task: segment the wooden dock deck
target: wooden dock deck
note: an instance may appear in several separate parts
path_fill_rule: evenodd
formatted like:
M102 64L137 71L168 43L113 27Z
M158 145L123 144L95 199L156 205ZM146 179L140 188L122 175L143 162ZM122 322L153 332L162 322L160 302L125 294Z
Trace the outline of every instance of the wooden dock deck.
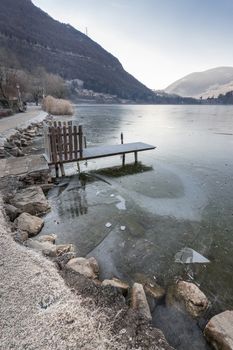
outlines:
M45 156L49 165L55 165L56 175L58 175L58 170L60 165L61 172L64 177L65 173L63 164L66 163L83 161L87 160L107 157L119 155L122 155L122 164L124 167L125 161L125 154L134 153L135 163L138 161L138 152L146 151L155 149L156 147L152 145L141 142L123 143L123 134L121 134L121 144L111 145L106 145L86 148L86 139L83 134L83 130L81 125L78 126L59 122L47 127L46 124L44 128L45 140Z
M145 143L139 142L135 142L137 143L132 143L113 145L107 145L103 146L91 147L84 149L83 148L82 158L79 157L77 160L84 160L82 161L93 159L107 157L125 154L143 151L152 150L156 148L156 147ZM65 159L64 153L61 160L60 158L58 162L62 161L64 163L68 163L75 160Z

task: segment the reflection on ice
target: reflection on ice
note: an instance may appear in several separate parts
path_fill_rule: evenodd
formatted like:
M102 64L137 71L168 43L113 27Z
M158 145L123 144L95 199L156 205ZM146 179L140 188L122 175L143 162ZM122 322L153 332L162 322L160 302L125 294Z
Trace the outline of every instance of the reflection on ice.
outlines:
M190 264L191 263L209 263L210 261L200 254L191 248L185 247L175 255L175 262L178 263Z

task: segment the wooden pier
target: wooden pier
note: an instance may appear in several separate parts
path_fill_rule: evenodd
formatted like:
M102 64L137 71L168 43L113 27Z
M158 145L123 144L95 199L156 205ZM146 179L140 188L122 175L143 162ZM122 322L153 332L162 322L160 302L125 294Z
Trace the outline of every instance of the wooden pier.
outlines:
M45 142L45 156L49 165L55 165L56 172L56 176L58 176L58 170L60 166L62 176L65 176L64 165L65 163L76 162L88 160L119 155L122 155L122 164L125 165L125 154L134 153L135 163L138 161L138 152L156 149L155 146L140 142L129 143L123 144L123 134L121 134L121 144L115 145L109 145L87 148L86 143L86 139L83 133L83 129L81 125L77 126L70 123L53 122L55 123L44 126Z

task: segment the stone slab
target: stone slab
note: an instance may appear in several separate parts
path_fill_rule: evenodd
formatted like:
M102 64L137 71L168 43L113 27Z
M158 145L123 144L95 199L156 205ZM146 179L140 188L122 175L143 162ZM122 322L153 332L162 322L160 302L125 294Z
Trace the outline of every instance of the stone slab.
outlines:
M49 167L47 162L43 155L31 155L29 156L21 157L17 158L13 157L5 159L0 160L0 178L3 178L9 176L22 176L35 172L49 172Z

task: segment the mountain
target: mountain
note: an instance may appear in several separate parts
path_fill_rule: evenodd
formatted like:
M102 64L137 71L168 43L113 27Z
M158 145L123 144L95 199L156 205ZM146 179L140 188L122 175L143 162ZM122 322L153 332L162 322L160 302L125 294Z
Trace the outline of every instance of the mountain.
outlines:
M219 67L211 69L201 72L197 72L190 74L168 86L165 90L165 92L175 94L186 97L191 97L198 98L202 96L203 98L214 97L218 97L219 94L224 94L229 91L233 91L233 67Z
M43 11L37 7L29 0L0 0L0 55L3 48L14 55L22 68L31 71L37 67L43 67L50 73L58 74L67 80L78 79L84 81L84 88L100 92L116 95L121 98L149 102L155 99L153 92L124 70L119 60L105 50L99 45L88 37L70 25L61 23L55 20Z

